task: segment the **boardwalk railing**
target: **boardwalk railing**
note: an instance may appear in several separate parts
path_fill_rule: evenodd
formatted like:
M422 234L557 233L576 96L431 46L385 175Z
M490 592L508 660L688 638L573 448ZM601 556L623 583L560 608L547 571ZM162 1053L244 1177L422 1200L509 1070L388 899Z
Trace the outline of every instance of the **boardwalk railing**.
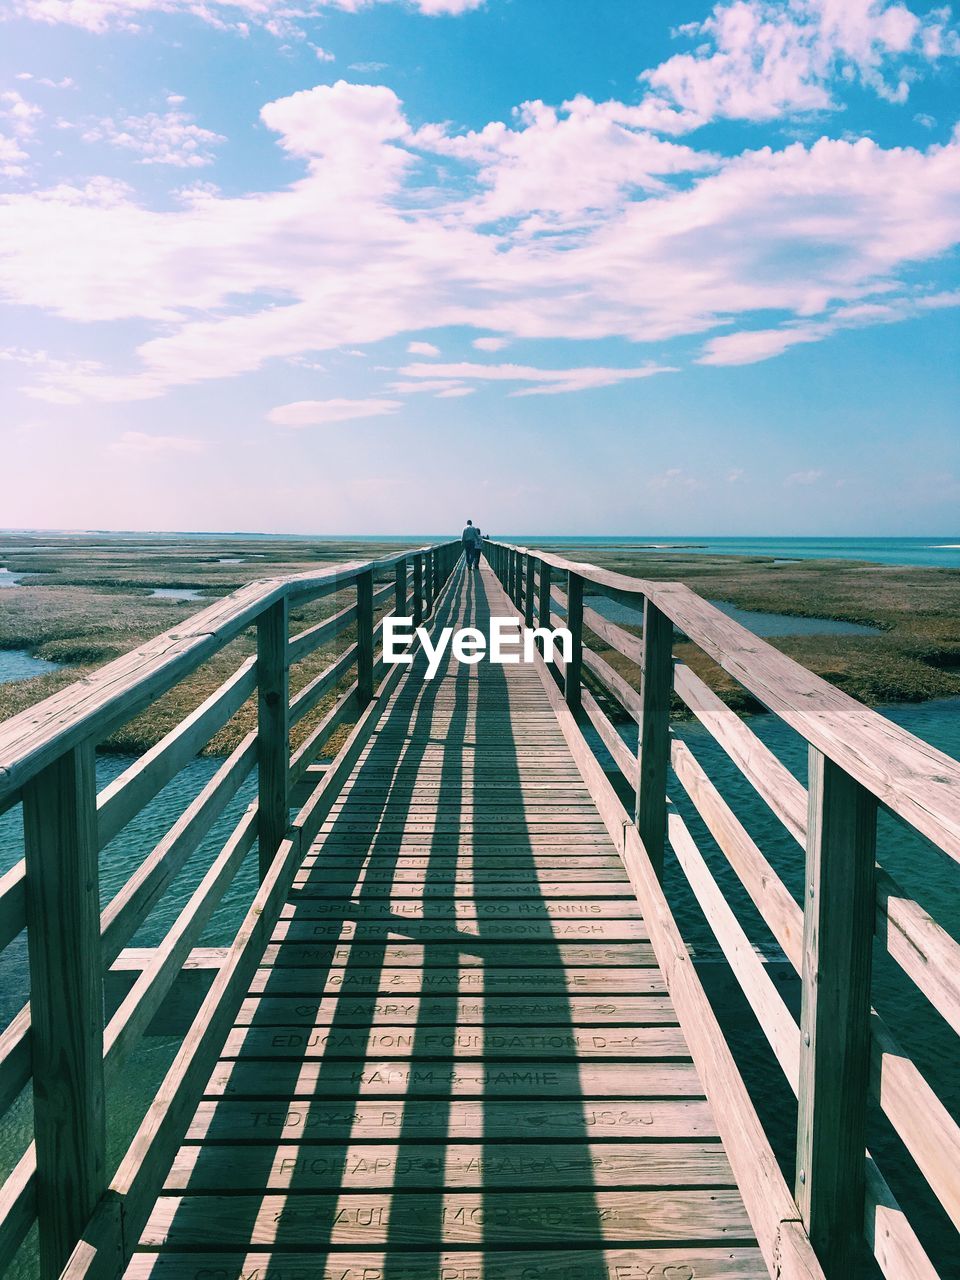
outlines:
M954 862L960 861L960 765L801 667L682 585L642 580L527 548L488 541L485 553L528 628L567 625L574 639L571 662L539 663L567 739L634 884L658 959L707 1093L771 1275L808 1275L799 1256L791 1258L792 1231L806 1229L828 1280L847 1280L864 1239L888 1280L912 1280L937 1274L866 1145L867 1108L879 1106L955 1227L960 1228L960 1127L871 1003L871 965L875 938L952 1029L960 1033L960 945L874 861L879 807L927 838ZM797 1100L795 1186L788 1190L663 892L664 860L668 849L682 871ZM674 694L691 711L806 853L802 905L790 893L691 748L670 733L670 710ZM670 770L761 915L770 935L800 976L802 992L799 1026L668 794ZM809 744L807 789L688 666L672 659L675 630L694 644ZM643 610L642 638L614 624L584 602L585 591ZM584 641L584 631L637 665L641 674L639 691ZM589 721L626 782L615 788L580 730ZM629 748L604 708L612 704L637 724L638 752ZM626 785L635 798L629 812L620 798Z
M0 951L26 933L31 999L0 1035L0 1116L32 1086L33 1140L0 1190L0 1273L38 1221L41 1280L58 1276L69 1261L75 1272L118 1276L127 1262L272 930L301 856L329 811L404 667L384 669L377 653L385 608L420 622L430 615L461 554L459 543L446 543L367 562L354 562L247 586L0 726L0 813L22 802L24 859L0 878ZM191 966L191 951L255 842L260 866L247 912L152 1104L115 1172L108 1167L106 1121L121 1067L147 1030L178 977ZM99 852L255 697L257 726L245 736L101 911ZM96 790L95 746L253 627L257 650L199 706L106 787ZM258 790L158 947L148 952L129 992L107 1020L104 1016L104 975L131 955L123 950L255 769ZM291 670L351 628L354 642L290 696ZM340 610L291 636L291 612L348 588L356 598ZM291 730L334 691L340 695L291 753ZM354 725L335 758L323 769L314 763L335 729ZM304 779L311 783L308 800L291 821L291 807Z

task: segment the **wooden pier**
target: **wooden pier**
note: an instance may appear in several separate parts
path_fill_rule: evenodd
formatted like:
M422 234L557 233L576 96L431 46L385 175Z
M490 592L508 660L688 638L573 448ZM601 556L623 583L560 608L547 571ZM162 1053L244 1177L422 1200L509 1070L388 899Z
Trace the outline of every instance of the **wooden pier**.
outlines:
M0 879L0 948L27 931L31 1002L0 1035L0 1107L33 1086L35 1139L0 1191L0 1266L14 1260L37 1219L41 1278L161 1280L728 1280L849 1280L870 1253L888 1280L938 1275L867 1145L868 1108L883 1111L954 1227L960 1224L960 1128L870 1002L873 948L884 947L954 1031L960 1029L960 946L875 863L879 805L960 862L960 766L808 673L680 585L645 582L520 548L488 542L480 570L467 572L455 543L248 587L0 727L0 810L22 802L25 860ZM692 891L789 1087L795 1095L795 1168L783 1168L781 1135L767 1133L677 924L667 889L680 875ZM419 649L411 666L384 666L378 645L387 611L439 629L515 614L526 628L569 626L572 658L512 665L445 663L431 681ZM251 697L259 722L101 912L98 853ZM192 714L98 795L93 773L95 744L253 626L258 652ZM796 902L692 750L669 732L674 695L695 714L800 845L807 893ZM124 1061L162 1013L183 1017L180 1049L119 1166L109 1167L104 1117ZM676 627L811 744L807 789L672 652ZM159 947L131 950L137 930L253 770L259 789ZM797 975L798 1022L670 795L682 788ZM198 947L212 912L251 856L260 871L234 942L216 952ZM643 637L610 623L588 605L591 593L643 605ZM290 697L290 669L329 645L331 663ZM598 655L596 640L621 652L643 672L638 691ZM292 634L292 612L347 590L328 616ZM337 700L293 751L290 730L332 693ZM640 752L628 748L611 716L635 719ZM353 726L331 762L317 763L332 732ZM201 1004L183 1016L191 976Z

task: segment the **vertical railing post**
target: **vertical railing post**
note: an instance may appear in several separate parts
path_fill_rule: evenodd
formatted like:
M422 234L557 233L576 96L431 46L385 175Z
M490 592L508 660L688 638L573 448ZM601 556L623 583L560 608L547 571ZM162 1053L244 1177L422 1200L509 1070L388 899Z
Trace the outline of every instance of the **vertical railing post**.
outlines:
M434 604L434 562L435 552L431 549L425 553L424 576L425 604L425 612L428 617L432 613Z
M535 604L535 562L533 554L528 552L526 557L525 570L524 617L526 628L532 628L534 624Z
M420 625L423 620L423 553L416 553L413 558L413 622L415 627Z
M366 706L373 698L374 647L373 569L368 569L358 574L356 579L357 597L357 669L358 701L361 708Z
M264 878L285 835L289 822L289 779L290 757L288 629L288 602L286 595L259 615L257 627L258 727L258 842L260 878Z
M639 775L636 798L635 819L638 832L658 878L663 879L667 808L666 788L670 749L669 724L673 677L672 651L673 627L671 620L645 598L642 649L641 688L641 722L639 728Z
M398 561L395 567L395 610L398 617L407 617L407 561L405 557Z
M552 584L551 580L552 572L549 564L541 559L540 566L539 597L538 603L539 617L539 627L551 629L552 623L552 609L551 596Z
M31 1049L40 1273L42 1280L58 1277L106 1188L106 1141L103 1061L103 999L94 746L84 742L54 761L24 787L23 800L27 898L27 937L30 978Z
M819 751L810 746L803 943L796 1200L812 1244L828 1280L840 1280L853 1274L863 1220L866 1106L869 1085L871 961L876 903L875 873L876 801L863 787Z
M517 550L513 550L511 554L511 588L510 593L513 601L518 607L520 604L520 554Z
M568 604L567 625L572 638L571 654L565 670L564 695L566 705L575 715L579 712L581 705L582 642L583 623L583 578L571 571L567 576L567 586Z

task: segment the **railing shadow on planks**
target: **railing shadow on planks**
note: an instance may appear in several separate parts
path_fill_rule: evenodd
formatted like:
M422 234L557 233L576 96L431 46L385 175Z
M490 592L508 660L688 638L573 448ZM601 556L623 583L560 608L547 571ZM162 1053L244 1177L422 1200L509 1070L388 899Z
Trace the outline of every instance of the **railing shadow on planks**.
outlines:
M31 999L0 1034L0 1116L32 1086L33 1140L0 1189L0 1274L10 1265L35 1221L39 1224L39 1269L44 1280L60 1275L66 1265L105 1275L121 1275L270 936L301 857L326 816L406 666L385 667L376 650L388 612L426 621L461 555L460 543L443 543L368 562L344 563L301 575L252 583L0 726L0 813L22 804L24 858L0 878L0 951L26 932ZM246 913L161 1086L115 1173L108 1170L106 1113L122 1069L191 960L191 952L256 842L259 872ZM99 854L252 699L257 721L101 912ZM190 714L98 793L95 773L95 746L253 628L256 651ZM138 953L125 948L255 769L258 791L160 944L146 955L128 992L108 1019L104 1018L104 978L133 965ZM354 642L290 696L291 672L346 632ZM291 615L348 588L354 601L291 636ZM341 749L327 768L314 763L335 731L353 725ZM304 720L310 728L291 755L291 730ZM308 800L289 821L302 795Z
M871 1004L871 972L875 939L954 1032L960 1032L960 945L875 861L877 816L881 808L923 836L955 863L960 861L960 764L806 670L681 584L641 580L523 547L489 541L486 555L528 627L569 626L573 639L572 662L540 663L565 735L624 862L649 926L653 946L716 1117L738 1183L772 1275L794 1274L778 1251L791 1216L806 1230L828 1280L852 1277L864 1241L887 1280L928 1280L938 1274L865 1143L867 1106L880 1108L955 1229L960 1229L960 1126ZM663 888L665 852L670 849L797 1101L795 1182L792 1197L773 1173L774 1155L686 948ZM803 905L797 902L690 748L669 731L673 695L682 701L805 852ZM803 984L798 1023L668 794L670 770ZM808 744L808 789L687 665L673 660L675 632L694 644ZM623 629L584 604L585 589L643 612L641 636ZM629 813L580 729L589 721L635 799ZM640 668L639 692L584 641L584 630ZM623 739L601 702L637 721L637 754ZM946 1256L960 1257L960 1238Z
M880 1106L952 1223L960 1226L960 1130L934 1091L871 1005L871 960L876 938L954 1032L960 1029L960 946L875 863L876 821L880 806L960 861L960 765L818 679L680 584L647 582L524 548L487 541L484 553L529 627L567 624L574 638L571 663L536 661L568 744L626 866L771 1276L846 1279L864 1239L888 1280L913 1280L938 1274L866 1146L867 1107ZM25 860L0 879L0 948L27 932L32 1001L0 1035L0 1105L5 1110L32 1082L35 1140L0 1191L0 1267L8 1264L36 1218L40 1223L42 1278L121 1275L275 923L298 863L332 806L405 667L384 670L376 649L385 606L424 621L460 558L460 545L452 543L247 587L0 727L0 811L22 801ZM114 1174L107 1167L104 1109L121 1066L190 962L191 950L256 840L261 874L245 916L158 1092ZM664 859L668 848L691 888L797 1102L795 1183L789 1188L663 891ZM99 853L252 697L257 702L257 729L247 734L101 913L98 888ZM94 747L253 626L257 651L198 708L98 794L94 774ZM676 694L805 850L805 892L799 905L690 748L670 733L670 707ZM103 984L135 933L256 766L259 802L244 813L191 897L104 1027ZM669 795L672 772L802 982L799 1026ZM676 629L809 743L809 791L688 667L672 659ZM352 626L357 640L290 697L290 671ZM620 628L583 603L586 590L644 609L643 637ZM290 637L290 611L349 587L356 601ZM582 732L589 721L635 798L629 810ZM583 640L585 631L641 669L639 692ZM334 690L340 695L291 755L291 729ZM638 753L628 748L604 708L612 703L638 723ZM314 762L335 728L354 725L334 760L322 771Z

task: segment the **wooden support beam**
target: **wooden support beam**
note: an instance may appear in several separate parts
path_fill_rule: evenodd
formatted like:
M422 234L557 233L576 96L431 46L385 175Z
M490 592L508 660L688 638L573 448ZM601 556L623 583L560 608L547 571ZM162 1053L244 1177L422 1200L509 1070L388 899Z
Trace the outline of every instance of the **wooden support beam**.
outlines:
M540 628L551 628L551 602L552 570L549 564L541 559L540 566L539 597L538 601L539 623Z
M284 596L260 615L257 634L258 650L257 662L258 692L259 863L261 878L266 874L285 835L288 824L288 793L290 738L288 641L288 600Z
M876 801L840 767L811 746L809 753L809 792L804 911L796 1201L827 1280L841 1280L853 1274L863 1224L865 1123L870 1064L870 987L875 898Z
M23 787L32 1036L33 1102L36 1155L36 1195L41 1279L50 1280L59 1275L106 1187L106 1143L103 1060L102 981L94 745L88 741L64 753Z
M404 558L396 564L395 571L395 607L398 617L407 617L407 562Z
M413 557L413 622L415 627L420 625L423 620L423 553L416 553Z
M526 627L532 628L534 624L535 606L535 562L532 554L527 553L525 561L524 619Z
M424 579L425 601L424 611L426 616L430 616L433 611L435 596L434 551L429 549L424 555Z
M638 743L640 771L636 799L635 819L638 832L658 877L662 882L666 833L666 785L670 751L669 722L672 687L672 657L673 627L670 619L646 598L644 605L643 649L641 680L641 717Z
M373 630L373 573L371 569L357 575L357 679L359 704L363 707L373 698L374 641Z
M572 648L570 660L566 665L564 680L564 698L567 705L576 716L581 706L581 692L583 613L583 579L571 571L568 574L568 610L567 625L572 638Z

